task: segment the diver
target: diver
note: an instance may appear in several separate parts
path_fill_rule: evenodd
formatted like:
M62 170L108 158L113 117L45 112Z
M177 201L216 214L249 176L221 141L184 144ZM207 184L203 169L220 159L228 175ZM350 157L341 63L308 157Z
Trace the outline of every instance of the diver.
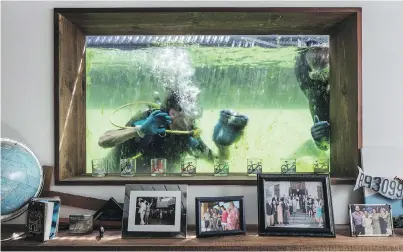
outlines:
M327 46L322 46L316 40L309 39L306 43L306 47L298 49L299 52L296 58L296 62L294 68L296 77L300 85L301 90L309 100L309 107L312 118L314 124L311 128L311 134L316 146L320 149L325 151L329 149L330 141L329 104L329 94L330 88L328 80L329 76L329 51Z
M179 97L176 92L171 91L165 101L161 103L159 109L149 109L136 115L129 120L126 125L127 128L107 131L99 139L98 145L104 148L113 148L106 159L109 164L109 173L118 172L120 159L132 158L140 153L141 157L137 158L136 173L148 173L152 158L165 158L167 161L167 172L171 173L176 171L180 168L179 164L183 157L189 154L197 158L203 158L212 162L216 159L227 159L229 155L228 147L240 139L247 124L248 120L246 116L238 114L230 110L222 110L218 121L214 129L213 136L213 140L218 148L218 153L214 154L211 149L207 147L198 134L195 134L198 130L195 125L195 120L201 116L196 113L187 113L182 109ZM167 133L166 130L183 131L187 131L191 134L181 134Z

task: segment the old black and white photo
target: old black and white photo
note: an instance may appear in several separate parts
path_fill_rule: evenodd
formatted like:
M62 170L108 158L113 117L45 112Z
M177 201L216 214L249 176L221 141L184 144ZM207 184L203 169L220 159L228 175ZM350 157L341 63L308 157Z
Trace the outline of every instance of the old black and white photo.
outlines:
M138 197L136 205L136 212L135 225L175 225L175 211L176 197Z
M127 230L130 232L179 232L181 229L182 218L181 217L183 205L182 198L182 191L130 191L130 198L127 217Z

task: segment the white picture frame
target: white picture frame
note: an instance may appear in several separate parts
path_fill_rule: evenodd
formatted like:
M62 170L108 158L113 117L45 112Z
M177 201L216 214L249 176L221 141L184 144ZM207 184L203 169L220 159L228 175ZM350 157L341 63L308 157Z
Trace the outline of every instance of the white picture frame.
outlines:
M128 231L141 231L156 232L160 231L167 232L180 232L180 219L181 211L180 207L181 201L181 191L131 191L130 194L129 212L128 221ZM137 202L140 197L154 197L158 198L163 197L173 197L175 201L174 220L174 225L146 225L136 224L136 217L138 217L136 213L137 209Z
M187 233L186 222L187 196L187 185L175 185L129 184L125 186L125 195L122 222L122 238L139 237L143 237L154 238L152 237L186 238L186 231ZM156 211L157 210L156 201L162 202L164 200L168 200L169 202L164 214L168 215L169 211L169 222L165 221L154 219L154 223L145 223L144 218L139 211L144 206L140 205L143 203L148 205L150 200ZM143 209L141 213L145 213Z

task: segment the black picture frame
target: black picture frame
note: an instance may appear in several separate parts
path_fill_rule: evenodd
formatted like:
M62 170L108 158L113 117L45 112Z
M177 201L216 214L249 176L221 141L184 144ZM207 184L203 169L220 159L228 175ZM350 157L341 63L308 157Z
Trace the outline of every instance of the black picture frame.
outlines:
M187 206L187 185L179 184L181 185L165 184L126 184L125 187L125 192L123 212L122 221L122 239L131 238L182 238L182 239L186 238L187 232L187 222L186 218ZM180 199L180 215L179 222L180 228L176 231L167 231L163 232L159 231L128 231L129 220L129 216L130 196L132 191L137 191L150 192L151 195L157 192L173 192L180 191L181 198ZM175 209L178 207L175 205Z
M219 236L238 235L242 235L246 234L245 212L244 197L242 196L227 196L223 197L196 197L195 200L196 224L196 238L209 237ZM201 211L200 211L202 203L207 202L219 202L221 201L239 201L239 220L240 228L239 230L217 231L208 231L202 232L201 229Z
M330 183L330 178L328 174L258 174L257 179L258 205L258 236L295 236L318 237L336 237L332 201ZM325 219L323 228L301 228L289 227L291 228L283 227L266 227L265 200L264 181L285 182L289 181L292 182L318 182L322 183L324 210Z

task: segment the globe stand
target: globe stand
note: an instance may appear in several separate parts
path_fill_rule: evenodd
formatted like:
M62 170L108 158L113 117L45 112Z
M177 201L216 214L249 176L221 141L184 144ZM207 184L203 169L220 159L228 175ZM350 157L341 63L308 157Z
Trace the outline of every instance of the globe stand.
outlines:
M26 237L26 233L24 232L14 232L8 231L10 232L4 232L2 229L1 236L1 242L7 241L10 240L17 240L22 239Z
M16 240L21 239L26 237L26 234L25 230L20 230L25 228L25 224L23 228L20 226L22 225L16 225L10 224L5 227L4 224L8 222L17 218L27 211L28 207L27 203L25 206L13 213L9 215L1 216L1 222L2 226L1 235L1 242L11 240Z

